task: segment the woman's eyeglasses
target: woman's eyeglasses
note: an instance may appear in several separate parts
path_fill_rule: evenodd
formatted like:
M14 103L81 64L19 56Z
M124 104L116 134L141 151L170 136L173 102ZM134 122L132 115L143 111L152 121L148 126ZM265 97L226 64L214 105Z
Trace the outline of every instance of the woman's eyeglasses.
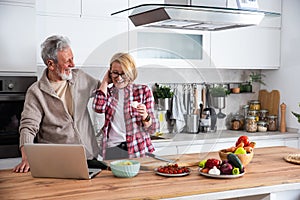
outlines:
M117 77L121 76L121 78L126 79L124 78L128 78L127 77L125 73L119 73L114 71L110 73L113 78L117 78Z

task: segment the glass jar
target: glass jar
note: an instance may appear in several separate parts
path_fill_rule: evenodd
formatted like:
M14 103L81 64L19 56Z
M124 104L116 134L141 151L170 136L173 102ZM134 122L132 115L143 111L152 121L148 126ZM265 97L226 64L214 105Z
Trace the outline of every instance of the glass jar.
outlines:
M232 117L231 122L231 130L242 130L244 126L244 121L243 116L239 115L240 114L236 114Z
M259 111L257 110L249 110L248 112L248 116L254 116L257 123L259 120Z
M275 115L272 115L268 116L268 131L277 131L277 116Z
M243 106L244 118L246 118L248 116L249 106L248 104Z
M258 100L251 100L249 104L249 109L252 110L258 110L256 111L260 110L260 101Z
M255 116L248 116L246 119L246 131L249 132L256 132L257 130L257 122L255 118Z
M268 118L267 119L268 114L268 110L259 110L259 121L263 121L267 122Z
M258 132L266 132L267 130L267 122L263 121L258 121L257 124L257 128Z

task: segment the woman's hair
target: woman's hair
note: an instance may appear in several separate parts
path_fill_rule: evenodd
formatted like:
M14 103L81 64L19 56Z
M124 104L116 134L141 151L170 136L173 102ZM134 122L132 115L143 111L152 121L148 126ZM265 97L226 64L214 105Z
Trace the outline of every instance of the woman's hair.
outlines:
M123 71L128 78L129 78L130 82L133 82L137 77L137 73L136 66L135 62L133 58L130 54L126 53L117 53L111 58L110 63L110 69L112 65L112 63L117 62L121 65Z
M57 57L57 52L65 49L70 47L70 42L68 38L63 36L55 35L47 38L41 45L41 56L43 60L43 61L47 66L47 62L48 60L52 60L56 63L58 62Z

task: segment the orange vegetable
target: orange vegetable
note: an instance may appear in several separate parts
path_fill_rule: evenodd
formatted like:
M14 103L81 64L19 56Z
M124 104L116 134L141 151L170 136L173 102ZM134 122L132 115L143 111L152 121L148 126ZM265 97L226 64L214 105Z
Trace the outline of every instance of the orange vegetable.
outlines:
M204 168L200 170L202 171L200 172L207 173L208 173L209 169L210 168Z
M231 147L226 149L226 152L234 152L236 149L236 147L234 146Z
M254 148L255 148L256 144L255 142L249 142L251 143L247 146Z
M251 153L253 150L253 148L249 146L243 148L245 149L247 153Z

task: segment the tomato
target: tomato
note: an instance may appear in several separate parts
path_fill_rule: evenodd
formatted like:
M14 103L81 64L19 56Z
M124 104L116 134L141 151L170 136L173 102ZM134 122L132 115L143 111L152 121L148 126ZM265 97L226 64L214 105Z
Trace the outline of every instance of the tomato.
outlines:
M248 146L250 144L250 140L249 140L248 136L242 135L244 136L240 136L237 141L236 144L237 147L242 141L244 144L244 146Z

